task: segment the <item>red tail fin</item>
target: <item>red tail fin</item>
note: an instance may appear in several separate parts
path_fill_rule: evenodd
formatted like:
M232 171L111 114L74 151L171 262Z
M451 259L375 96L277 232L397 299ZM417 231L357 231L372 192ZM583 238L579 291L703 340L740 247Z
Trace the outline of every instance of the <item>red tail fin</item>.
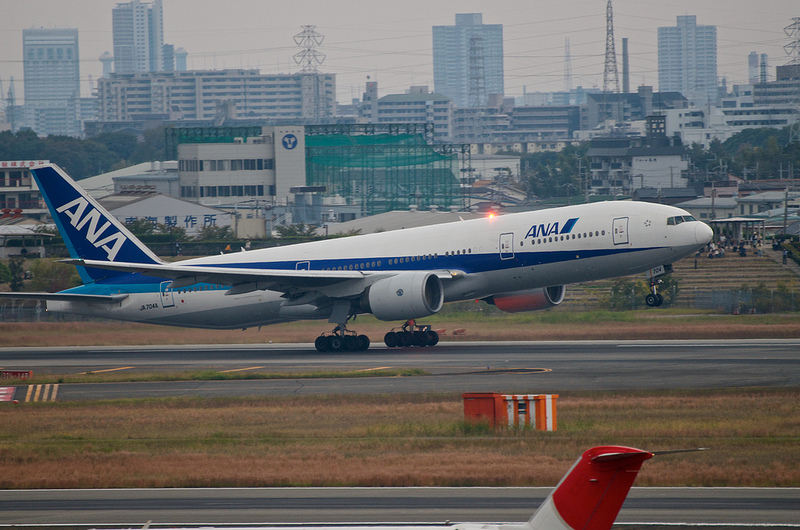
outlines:
M529 524L534 530L549 529L596 530L606 530L610 529L643 462L652 457L653 453L632 448L619 446L601 446L587 450L575 464L530 520Z

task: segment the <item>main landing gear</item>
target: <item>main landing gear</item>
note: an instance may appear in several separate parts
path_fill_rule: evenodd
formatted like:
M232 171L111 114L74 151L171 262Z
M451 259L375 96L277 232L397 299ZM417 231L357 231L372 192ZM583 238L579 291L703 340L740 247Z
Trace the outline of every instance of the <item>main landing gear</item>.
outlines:
M345 325L338 325L331 333L324 333L315 339L315 346L318 352L335 351L365 351L369 348L370 342L369 338L365 335L360 335L353 331L347 330Z
M401 326L400 331L395 328L384 335L384 342L387 347L407 347L416 346L420 347L435 346L439 340L439 336L437 332L431 329L431 325L417 325L414 320L410 320Z
M346 351L351 352L368 350L371 340L365 335L347 329L345 324L340 324L330 332L323 333L315 339L315 348L320 352L333 352ZM430 325L417 325L414 320L409 320L399 328L394 328L384 336L384 343L389 347L408 347L415 346L420 347L435 346L439 340L439 335L436 331L432 330Z

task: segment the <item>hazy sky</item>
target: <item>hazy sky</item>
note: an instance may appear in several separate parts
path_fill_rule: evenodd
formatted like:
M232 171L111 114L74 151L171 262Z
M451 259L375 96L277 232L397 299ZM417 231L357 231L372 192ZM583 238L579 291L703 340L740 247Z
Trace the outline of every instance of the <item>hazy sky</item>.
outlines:
M341 104L361 95L367 76L378 81L380 95L402 92L410 85L429 85L433 90L431 26L454 24L454 13L483 12L483 23L504 25L505 73L505 95L514 96L527 92L563 90L565 37L570 39L572 86L602 87L606 24L606 0L457 0L163 0L165 42L188 50L188 69L259 68L265 73L291 73L299 70L292 58L299 50L292 41L303 25L313 24L326 37L320 49L327 57L320 70L337 74L338 99ZM747 83L747 57L750 51L769 54L771 77L775 66L788 62L783 46L789 42L783 30L800 14L800 0L613 0L615 37L621 78L621 38L629 38L631 87L646 83L657 87L657 27L676 25L676 15L696 15L698 24L717 26L719 75L728 78L728 84ZM103 73L98 58L105 50L113 53L111 12L116 0L0 0L0 74L4 98L13 75L18 99L23 97L22 29L33 27L78 28L83 96L89 93L89 75L95 79Z

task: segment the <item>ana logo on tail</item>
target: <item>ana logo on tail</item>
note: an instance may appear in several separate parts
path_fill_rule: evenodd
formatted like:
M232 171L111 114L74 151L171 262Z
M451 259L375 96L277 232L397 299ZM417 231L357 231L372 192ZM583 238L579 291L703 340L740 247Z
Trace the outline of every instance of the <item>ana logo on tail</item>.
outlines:
M68 217L72 226L79 231L87 227L85 236L87 240L97 248L104 250L107 254L109 261L113 261L127 239L122 233L116 231L100 239L111 225L111 221L106 220L98 210L92 207L86 212L89 202L81 196L60 207L55 211ZM106 222L98 228L101 221Z

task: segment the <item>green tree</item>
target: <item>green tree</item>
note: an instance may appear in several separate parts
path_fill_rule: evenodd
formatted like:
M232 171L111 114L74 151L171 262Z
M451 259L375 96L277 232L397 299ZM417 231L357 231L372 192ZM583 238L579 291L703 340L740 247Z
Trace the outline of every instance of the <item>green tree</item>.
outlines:
M223 226L209 225L202 228L194 238L196 241L222 241L235 239L235 235L230 226Z
M317 237L316 233L317 227L314 225L306 225L301 223L294 225L280 225L275 227L275 229L278 233L280 238L285 239L313 239Z
M11 274L10 287L12 292L19 292L23 290L24 268L24 258L21 256L12 256L9 260L9 269Z
M560 152L549 152L535 153L523 155L521 162L521 183L530 198L535 195L543 198L558 197L568 197L580 195L584 188L585 183L582 181L588 169L588 161L585 157L588 146L574 146L570 145Z
M0 262L0 283L7 283L12 280L12 276L11 271L8 266L4 263Z
M134 235L139 236L149 235L159 233L159 225L150 220L139 218L124 224Z
M142 140L136 144L136 147L131 154L129 160L131 164L136 164L146 162L163 160L166 158L165 149L165 128L164 126L148 130L144 132Z
M132 154L136 149L139 143L135 134L123 132L112 132L110 133L102 133L93 137L92 141L102 145L111 153L115 154L117 158L124 160L130 160Z
M74 287L81 284L79 276L75 267L67 264L49 260L41 259L36 259L31 265L31 288L35 291L55 292Z

